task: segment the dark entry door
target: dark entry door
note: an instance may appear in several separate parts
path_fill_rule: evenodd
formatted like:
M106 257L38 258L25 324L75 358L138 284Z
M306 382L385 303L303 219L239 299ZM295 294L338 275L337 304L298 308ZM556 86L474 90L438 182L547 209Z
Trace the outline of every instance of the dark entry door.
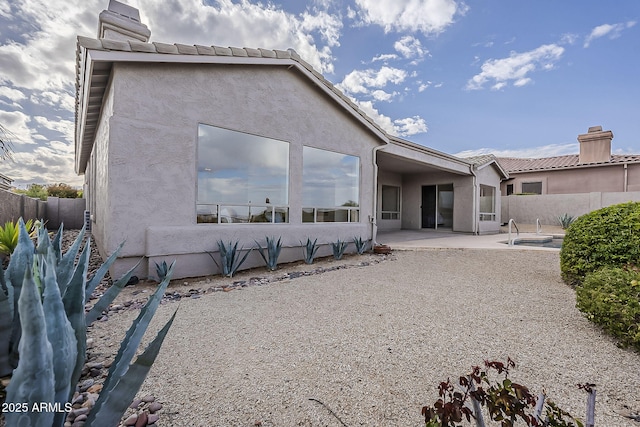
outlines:
M437 193L435 184L430 186L422 186L422 204L421 208L422 222L422 228L436 228L436 215L437 201L436 197Z

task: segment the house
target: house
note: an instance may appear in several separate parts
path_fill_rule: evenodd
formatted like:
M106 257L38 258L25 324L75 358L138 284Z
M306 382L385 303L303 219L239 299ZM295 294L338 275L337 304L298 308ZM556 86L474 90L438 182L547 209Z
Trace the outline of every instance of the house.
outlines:
M579 154L534 159L498 158L499 162L507 172L510 177L501 183L501 217L504 222L513 219L519 223L559 224L558 218L564 215L576 217L607 206L624 202L640 200L640 155L621 155L611 154L611 143L613 136L612 131L603 131L601 126L590 127L587 133L579 135L580 150Z
M111 273L117 275L137 264L138 275L154 275L154 262L177 260L175 278L216 273L217 242L239 242L243 248L253 247L267 236L282 237L281 263L302 259L301 245L308 237L322 244L319 255L330 255L329 243L339 240L351 242L355 236L375 243L377 230L433 228L470 233L498 233L500 224L500 181L508 177L494 157L471 160L458 158L387 134L349 99L293 51L149 42L150 31L140 20L139 10L114 0L99 16L98 38L77 37L75 171L85 177L84 191L93 237L103 257L113 253L122 241L127 241ZM244 265L251 268L263 263L254 251Z
M568 194L606 192L629 192L640 191L640 155L617 155L611 153L611 144L614 134L610 131L603 131L601 125L588 128L588 133L579 135L580 150L579 154L542 158L498 158L499 162L509 175L509 179L502 181L501 190L503 195L520 194Z

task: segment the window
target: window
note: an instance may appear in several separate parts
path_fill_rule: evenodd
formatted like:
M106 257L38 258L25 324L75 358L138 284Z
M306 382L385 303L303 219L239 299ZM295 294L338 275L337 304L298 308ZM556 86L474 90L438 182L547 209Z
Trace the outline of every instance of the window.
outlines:
M313 222L359 222L359 172L360 166L358 157L305 146L303 148L302 221L306 223Z
M480 205L479 203L480 210L479 217L480 221L496 221L495 204L495 195L496 191L495 187L488 186L484 185L480 185Z
M400 216L400 187L394 186L382 185L382 189L381 194L382 198L382 202L381 219L398 220Z
M512 195L514 192L514 185L512 184L507 184L506 188L507 196L510 195Z
M542 182L523 182L522 185L522 193L531 194L536 194L541 195L542 193Z
M286 142L201 124L198 129L198 171L197 194L197 223L274 223L289 222L288 194L289 180L289 144Z

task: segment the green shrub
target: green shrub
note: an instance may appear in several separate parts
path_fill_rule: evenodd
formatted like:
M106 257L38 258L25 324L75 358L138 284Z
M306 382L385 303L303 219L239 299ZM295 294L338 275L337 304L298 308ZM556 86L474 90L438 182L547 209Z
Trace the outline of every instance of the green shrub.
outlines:
M583 283L576 291L577 297L577 307L586 315L588 319L601 326L619 340L621 346L625 347L630 346L640 351L640 272L633 270L616 267L605 267L595 272L587 274Z
M14 222L9 221L5 223L4 227L0 226L0 254L9 255L14 251L18 243L19 232L20 230L18 221ZM25 228L29 231L33 230L32 229L33 220L29 219L25 224Z
M587 273L595 271L606 266L623 266L627 264L637 265L640 257L640 203L631 202L611 206L600 209L579 217L571 224L566 233L560 255L562 277L569 285L579 285Z

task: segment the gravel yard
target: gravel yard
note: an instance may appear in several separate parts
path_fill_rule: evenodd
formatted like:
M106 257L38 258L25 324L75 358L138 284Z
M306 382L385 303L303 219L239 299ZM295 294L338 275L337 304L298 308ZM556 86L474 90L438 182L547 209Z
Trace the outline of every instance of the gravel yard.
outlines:
M393 258L367 266L343 269L224 292L214 292L161 305L147 335L153 335L178 306L178 315L140 395L152 393L163 406L159 426L424 426L420 408L437 400L437 384L450 376L452 380L487 359L504 361L509 355L518 365L510 378L529 387L536 394L544 389L559 406L584 420L586 394L574 385L589 382L597 384L596 427L640 427L639 423L618 414L640 410L640 354L617 348L614 341L585 319L575 307L575 292L560 280L558 252L450 249L394 253ZM96 322L89 333L94 342L92 352L110 357L138 310L128 310L111 316L107 322ZM208 288L266 273L254 270L232 279L215 278L203 283L191 282L186 286ZM361 261L356 256L348 258L355 264Z

